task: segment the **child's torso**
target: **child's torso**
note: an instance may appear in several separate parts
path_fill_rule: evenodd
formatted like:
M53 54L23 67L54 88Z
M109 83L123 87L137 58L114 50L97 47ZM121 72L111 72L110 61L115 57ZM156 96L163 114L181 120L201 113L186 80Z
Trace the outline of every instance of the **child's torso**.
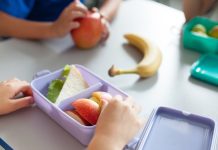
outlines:
M37 21L52 21L56 20L64 9L66 7L73 1L71 0L35 0L34 6L33 7L30 13L27 18L27 19ZM83 3L89 8L94 7L99 7L102 3L103 0L79 0Z

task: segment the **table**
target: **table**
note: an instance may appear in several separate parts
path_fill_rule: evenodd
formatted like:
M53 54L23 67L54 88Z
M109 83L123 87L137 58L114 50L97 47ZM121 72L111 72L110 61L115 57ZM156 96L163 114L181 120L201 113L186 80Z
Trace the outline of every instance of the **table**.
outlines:
M70 48L65 51L58 52L49 47L44 42L29 41L14 39L0 42L0 69L1 71L0 80L7 79L16 76L19 78L31 81L34 73L44 69L49 69L53 71L63 67L66 64L79 64L83 65L114 85L135 98L136 103L143 107L142 114L148 118L153 109L159 106L166 106L187 111L201 115L207 116L218 121L218 88L191 78L190 77L190 69L193 62L197 60L200 54L183 48L181 45L181 28L185 20L182 12L152 1L142 0L129 0L123 2L117 16L112 24L110 37L104 45L100 45L96 48L88 51L82 51L75 48ZM13 147L18 150L23 150L27 149L36 150L42 149L63 150L74 149L81 150L86 148L82 145L38 108L34 107L21 110L11 114L0 117L0 136ZM142 80L137 75L125 75L112 78L108 76L107 72L112 63L121 68L131 68L141 59L141 55L131 47L127 46L122 34L133 33L139 34L150 39L160 47L163 55L163 62L157 74L151 78Z

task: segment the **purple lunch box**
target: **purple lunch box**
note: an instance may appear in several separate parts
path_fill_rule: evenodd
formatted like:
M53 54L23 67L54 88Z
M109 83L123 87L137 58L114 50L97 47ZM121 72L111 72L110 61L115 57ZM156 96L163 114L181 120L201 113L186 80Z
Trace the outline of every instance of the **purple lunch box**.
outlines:
M76 100L80 98L89 98L93 92L98 91L102 91L110 93L112 96L119 95L126 97L127 97L127 94L126 94L117 88L116 88L93 73L86 68L80 65L75 65L82 75L84 79L87 83L89 86L87 89L82 91L76 95L75 95L64 100L59 104L58 105L51 102L46 98L48 87L51 81L55 79L59 78L63 70L63 69L58 70L54 72L49 72L51 71L46 70L39 72L35 75L34 79L31 83L32 90L36 105L49 116L67 131L73 136L81 143L84 145L88 145L94 133L95 128L95 124L94 126L86 126L82 125L78 122L69 116L64 112L64 110L68 110L72 107L71 104L74 100Z

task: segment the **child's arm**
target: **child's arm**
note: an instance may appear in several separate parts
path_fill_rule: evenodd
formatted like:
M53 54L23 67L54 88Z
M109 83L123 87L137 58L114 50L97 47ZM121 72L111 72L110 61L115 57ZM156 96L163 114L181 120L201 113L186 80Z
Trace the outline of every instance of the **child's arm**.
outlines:
M118 9L122 1L123 0L105 0L105 1L101 7L100 9L100 13L110 22L112 21L115 16Z
M206 13L211 9L212 9L216 1L217 3L217 0L203 0L203 6L202 13Z
M6 81L0 82L0 115L8 114L9 113L25 107L31 106L34 103L32 95L32 91L29 85L26 81L22 81L15 78L15 79L8 80ZM23 93L25 97L17 99L14 99L15 96L20 93L21 92Z
M0 12L0 36L7 37L25 38L32 39L46 39L58 37L61 37L65 35L71 31L71 30L76 28L79 27L79 23L73 20L77 18L82 17L84 16L87 10L85 6L80 3L78 5L78 1L72 3L67 7L66 7L55 22L39 22L29 21L21 19L16 18L7 14L3 12Z
M95 134L88 147L88 150L121 150L137 133L142 126L144 121L138 116L139 111L139 107L133 104L132 100L128 99L124 101L123 101L121 97L116 96L115 98L111 100L103 110L99 117L96 127Z
M217 1L215 0L183 0L183 8L185 16L185 17L187 21L196 16L202 15L206 13L208 10L212 8L212 5Z

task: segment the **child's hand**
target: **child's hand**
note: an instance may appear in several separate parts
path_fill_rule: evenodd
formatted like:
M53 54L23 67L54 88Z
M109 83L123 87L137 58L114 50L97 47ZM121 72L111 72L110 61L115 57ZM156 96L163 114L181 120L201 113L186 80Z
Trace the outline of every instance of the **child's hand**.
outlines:
M32 91L29 85L26 81L22 81L15 78L15 79L8 80L6 81L0 82L0 115L7 114L9 113L25 107L27 107L33 104L34 103L32 95ZM22 93L25 97L17 99L14 99L15 96L20 93Z
M105 17L104 19L103 15L101 21L102 21L103 29L102 40L103 42L107 40L109 36L110 32L109 31L109 23L106 19Z
M89 150L96 149L94 150L102 149L106 150L110 149L117 150L121 150L138 132L143 124L143 120L136 114L138 114L140 110L138 106L134 105L131 99L129 98L124 101L123 102L122 97L118 96L117 96L110 101L109 101L107 105L103 110L99 117L96 127L95 135L94 136L88 148ZM104 146L105 143L105 148Z
M79 0L75 0L75 1L70 4L70 5L65 8L57 20L52 24L51 28L52 32L54 35L54 37L60 37L64 36L68 33L73 29L75 29L79 27L79 22L75 21L74 20L78 18L84 17L88 10L85 5L81 4Z
M109 29L110 25L108 21L105 16L102 15L98 9L99 8L93 7L92 10L94 12L98 12L101 16L101 20L103 31L101 41L104 42L108 39L110 33Z

